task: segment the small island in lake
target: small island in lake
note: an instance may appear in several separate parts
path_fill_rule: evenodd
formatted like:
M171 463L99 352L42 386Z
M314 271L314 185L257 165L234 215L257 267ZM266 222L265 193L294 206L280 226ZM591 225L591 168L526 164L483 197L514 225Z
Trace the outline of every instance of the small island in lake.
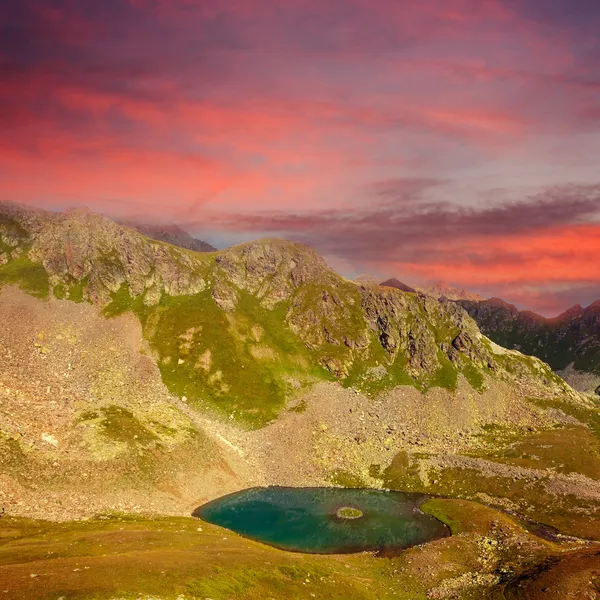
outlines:
M357 519L363 517L364 513L359 509L351 507L340 507L336 512L337 517L345 519Z

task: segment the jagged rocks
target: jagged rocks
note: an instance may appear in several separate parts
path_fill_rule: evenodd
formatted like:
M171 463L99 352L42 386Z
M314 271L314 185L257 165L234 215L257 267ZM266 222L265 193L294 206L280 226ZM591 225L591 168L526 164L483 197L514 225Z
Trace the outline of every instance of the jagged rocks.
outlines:
M239 299L238 294L233 287L226 284L220 281L217 281L212 290L212 297L216 304L224 311L233 311L235 308Z
M325 261L315 252L309 248L282 240L262 240L226 249L215 259L222 275L240 289L245 290L259 298L264 307L272 308L280 302L289 298L296 289L307 282L325 281L330 273Z
M52 285L64 284L68 285L86 280L85 297L93 303L102 305L109 302L112 295L125 285L131 295L135 297L150 289L144 301L148 306L158 302L163 292L172 296L193 295L205 289L206 281L202 275L203 263L184 251L150 240L130 229L123 227L87 210L80 209L59 213L49 213L21 208L8 209L4 204L1 209L12 224L12 230L20 232L19 239L28 245L30 260L43 264Z
M451 346L461 354L468 357L475 365L482 367L491 367L493 362L489 354L482 345L483 344L477 342L468 331L461 331L454 339ZM448 355L450 359L456 362L456 354L450 351Z

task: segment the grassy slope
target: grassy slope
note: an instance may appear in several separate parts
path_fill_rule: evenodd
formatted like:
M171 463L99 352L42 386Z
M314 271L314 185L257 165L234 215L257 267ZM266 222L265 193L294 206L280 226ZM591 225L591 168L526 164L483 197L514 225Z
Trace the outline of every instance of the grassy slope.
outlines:
M478 504L445 500L429 500L423 509L450 525L455 536L405 551L400 556L384 559L368 554L337 556L309 555L285 552L243 538L221 528L191 518L171 518L153 519L108 516L85 522L64 524L8 518L0 519L0 591L7 600L26 598L32 600L133 598L196 599L229 600L281 599L378 600L393 598L404 600L426 600L429 589L450 584L460 590L463 578L469 583L459 597L476 599L496 598L496 590L516 572L559 552L556 545L533 537L509 517Z
M157 307L145 307L140 298L133 299L123 287L104 312L109 317L131 310L140 318L145 334L157 356L163 379L170 391L200 407L217 410L251 426L260 426L277 417L287 397L295 388L317 379L333 379L326 370L318 366L310 352L298 337L281 325L285 316L286 306L282 304L272 311L262 308L254 297L242 292L237 310L233 313L226 313L217 306L208 290L194 296L172 297L164 296Z
M164 294L158 306L146 308L141 297L132 298L123 286L103 312L108 318L130 310L138 316L144 328L144 333L156 354L164 381L171 392L187 399L200 408L213 409L251 427L259 427L276 418L286 402L307 385L319 380L334 380L335 376L322 366L324 360L354 361L349 373L342 381L344 387L354 387L371 396L399 385L412 385L423 391L435 386L456 390L458 371L440 350L438 358L442 367L432 376L415 380L406 373L406 358L400 352L392 364L373 332L369 353L359 357L343 344L326 343L313 351L285 324L291 301L280 302L273 310L263 308L256 297L242 290L238 290L239 300L234 311L226 313L216 305L209 289L194 296L171 297ZM474 388L480 390L483 384L483 376L480 369L465 358L464 374ZM349 320L341 320L341 324L353 331L364 328L364 321L359 320L358 308ZM430 323L439 341L451 341L452 331L440 331ZM309 286L302 301L311 305L311 297L317 295L316 286ZM384 377L372 376L371 370L385 364L389 373ZM354 307L360 306L360 297L355 286L348 284L347 294L356 295ZM329 320L328 328L333 337L341 337L343 331L336 331Z
M530 399L538 407L558 409L580 421L582 425L571 424L549 430L517 431L497 426L487 426L487 434L483 434L484 448L468 455L504 465L538 470L541 476L534 480L511 476L492 476L483 469L454 467L436 471L423 479L421 461L428 459L427 455L399 453L382 477L388 488L423 492L458 498L481 499L480 494L485 494L490 502L514 504L520 513L528 518L554 527L566 534L600 540L600 522L597 518L600 502L571 495L551 494L546 487L554 474L581 474L593 480L600 480L600 412L595 409L582 407L558 400L553 401Z

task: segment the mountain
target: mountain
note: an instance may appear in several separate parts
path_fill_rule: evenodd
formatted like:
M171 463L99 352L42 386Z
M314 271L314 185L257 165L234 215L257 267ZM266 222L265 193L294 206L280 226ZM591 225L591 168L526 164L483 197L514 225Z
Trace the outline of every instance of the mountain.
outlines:
M453 389L459 372L476 382L488 371L508 380L514 370L528 374L527 357L502 355L480 334L474 322L456 304L399 292L390 288L356 285L334 273L317 253L307 247L282 240L267 239L235 246L214 254L197 253L152 240L84 209L59 213L45 213L7 205L3 210L5 272L5 282L22 275L22 286L36 295L89 301L111 316L130 311L137 315L158 358L163 377L173 392L194 400L202 398L217 408L234 409L238 416L258 424L275 417L285 400L290 378L339 379L347 384L385 389L404 382L425 390L439 382ZM257 406L259 391L269 399ZM549 375L548 385L562 385ZM535 369L544 372L544 365L536 363ZM247 368L241 379L240 368Z
M475 319L482 331L497 343L538 357L548 363L555 370L562 370L571 365L577 370L600 374L600 300L585 308L577 305L554 318L546 318L529 311L519 311L515 306L495 297L485 301L459 301L460 305Z
M158 241L162 241L178 247L199 252L214 252L218 250L207 242L194 238L187 232L175 224L163 225L130 221L121 221L120 223L125 226L135 230L147 237Z
M367 285L379 285L379 279L373 275L365 274L361 274L354 278L354 282L358 284Z
M435 298L446 298L450 300L469 300L478 301L483 299L480 295L472 293L464 289L453 287L443 282L438 282L429 286L427 286L418 288L418 290Z
M395 278L391 278L379 284L384 287L389 287L401 290L401 291L414 293L415 290L402 282Z
M214 598L282 598L385 599L404 589L410 598L529 598L542 586L579 597L589 592L595 547L584 540L550 535L553 527L566 536L600 540L600 411L591 399L574 391L541 360L501 347L481 334L474 320L456 303L386 287L358 284L337 275L313 249L284 240L263 239L206 254L155 240L86 210L53 213L0 203L0 501L5 513L0 519L2 590L7 598L91 597ZM433 495L421 508L450 526L453 535L385 559L364 553L344 557L299 555L268 547L188 516L197 506L242 488L273 486L339 486L401 490Z

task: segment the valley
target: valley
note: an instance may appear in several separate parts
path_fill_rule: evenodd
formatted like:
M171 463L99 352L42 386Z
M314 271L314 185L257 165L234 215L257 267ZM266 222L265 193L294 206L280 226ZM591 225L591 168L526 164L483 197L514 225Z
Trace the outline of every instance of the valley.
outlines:
M0 207L0 476L0 594L7 598L160 598L169 599L288 598L555 598L598 593L597 544L600 540L600 412L593 396L574 391L541 360L501 346L484 336L461 306L420 293L352 282L336 274L314 250L283 240L265 239L215 252L198 252L157 241L86 210L50 213L7 204ZM432 495L422 509L449 527L453 535L415 546L396 556L379 557L369 553L325 556L291 553L254 542L190 516L197 507L233 492L266 486L386 489ZM532 521L558 531L551 541L536 535Z

